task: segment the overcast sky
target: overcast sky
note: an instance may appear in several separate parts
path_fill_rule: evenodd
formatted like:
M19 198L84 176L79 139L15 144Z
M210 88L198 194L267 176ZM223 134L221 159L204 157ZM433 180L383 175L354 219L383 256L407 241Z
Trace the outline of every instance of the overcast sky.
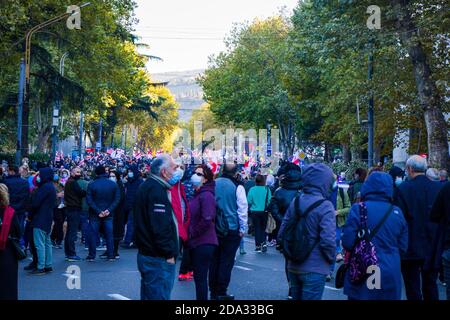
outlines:
M196 69L203 69L207 67L208 56L224 50L223 38L231 30L233 23L238 22L252 21L256 17L265 18L277 13L281 7L286 7L290 13L299 0L157 0L136 0L138 7L136 11L136 16L139 20L135 34L142 37L141 41L150 45L150 49L144 52L164 58L162 62L150 61L147 66L150 73L155 73L173 71L182 71Z

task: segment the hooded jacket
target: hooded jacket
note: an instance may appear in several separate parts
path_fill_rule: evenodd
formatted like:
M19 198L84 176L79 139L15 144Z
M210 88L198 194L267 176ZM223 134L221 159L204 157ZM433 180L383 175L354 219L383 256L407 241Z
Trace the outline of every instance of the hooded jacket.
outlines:
M128 211L132 209L133 208L136 195L137 191L139 187L143 182L143 180L140 176L140 172L136 166L131 166L131 170L133 173L134 177L130 179L131 178L127 178L127 181L125 185L124 184L125 190L125 210Z
M290 170L285 173L280 183L280 187L275 191L270 202L269 206L269 210L276 221L281 225L284 215L293 199L299 194L301 186L301 170Z
M390 214L373 238L372 243L374 244L380 270L381 280L381 289L375 289L369 290L365 281L359 285L350 284L347 273L344 283L344 293L352 299L371 300L400 300L402 289L402 279L400 258L402 253L406 252L408 245L408 227L406 221L400 208L393 206ZM368 219L367 224L369 230L374 229L382 219L391 205L393 190L393 184L392 179L388 174L380 172L373 172L368 178L361 188L361 193L362 201L366 202ZM343 229L343 234L341 238L343 247L347 250L351 250L355 243L360 226L360 213L358 204L354 204L351 209L346 223Z
M52 169L47 167L39 170L40 183L38 183L38 189L33 195L31 203L31 216L32 224L31 224L33 228L38 228L48 233L50 233L53 220L53 212L56 202L56 192L55 188L53 184L53 173Z
M188 248L195 248L201 245L209 244L210 245L218 245L218 241L215 229L216 204L215 197L215 182L212 181L202 186L196 193L189 203L191 215L191 222L189 228L189 233Z
M306 218L306 226L308 233L308 238L313 242L317 242L308 258L303 262L299 264L292 261L288 261L288 271L295 273L311 272L325 275L329 274L331 266L335 259L336 245L336 226L335 211L331 202L327 200L311 211ZM300 208L301 212L305 212L307 208L316 202L316 201L329 198L333 181L333 172L326 164L315 163L305 167L304 172L302 176L303 192L300 196ZM283 233L286 222L295 216L295 200L293 200L290 205L285 215L280 229L279 234Z

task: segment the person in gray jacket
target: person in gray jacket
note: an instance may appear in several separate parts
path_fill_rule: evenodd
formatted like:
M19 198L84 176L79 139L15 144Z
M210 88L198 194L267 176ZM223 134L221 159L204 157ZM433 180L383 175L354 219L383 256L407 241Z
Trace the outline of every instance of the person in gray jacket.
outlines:
M309 212L306 218L306 226L309 238L314 240L316 244L305 261L299 263L289 260L287 265L290 289L293 300L321 300L327 276L335 258L336 243L335 239L336 229L336 224L335 211L332 203L328 200L326 200ZM324 164L315 163L305 167L302 177L303 185L303 193L300 195L299 208L301 212L305 212L312 205L320 200L328 199L332 188L334 179L332 170ZM284 217L280 230L281 235L284 231L285 225L296 213L296 197L292 201Z

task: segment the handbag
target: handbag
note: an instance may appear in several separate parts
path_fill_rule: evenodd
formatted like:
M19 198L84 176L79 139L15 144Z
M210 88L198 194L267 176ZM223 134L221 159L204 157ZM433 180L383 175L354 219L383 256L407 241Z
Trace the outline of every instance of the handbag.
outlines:
M10 237L7 238L10 240L11 245L14 250L17 260L22 261L20 260L24 260L27 256L26 252L22 249L19 243L19 239Z
M350 270L350 282L354 284L359 284L367 278L366 270L368 265L377 264L377 258L374 246L371 241L388 217L394 207L391 204L383 217L376 227L370 232L367 227L367 208L364 202L359 204L360 212L361 226L354 244L352 250L345 253L344 263L337 269L335 280L335 287L339 289L343 287L346 273Z
M268 214L268 218L267 220L265 232L269 234L273 232L276 228L276 222L275 220L268 209L268 199L269 191L268 187L266 187L267 193L266 191L265 204L264 212Z

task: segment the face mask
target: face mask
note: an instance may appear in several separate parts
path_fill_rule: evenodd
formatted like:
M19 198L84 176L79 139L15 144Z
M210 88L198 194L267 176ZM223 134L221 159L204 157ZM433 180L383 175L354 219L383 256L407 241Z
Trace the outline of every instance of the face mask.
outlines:
M67 178L67 174L65 172L62 176L63 178Z
M116 177L110 177L109 179L115 183L117 182L117 181Z
M169 178L168 182L170 185L174 185L178 182L180 181L184 174L184 172L181 168L177 168L170 179Z
M400 177L396 177L395 181L395 185L398 187L403 181L404 180Z
M134 173L133 172L129 172L128 175L128 176L131 180L134 176Z
M36 182L39 184L41 182L41 178L39 177L37 177Z
M56 173L53 178L53 179L56 183L59 179L59 177Z
M202 177L197 175L198 174L194 174L191 178L191 182L194 187L199 187L202 183Z

